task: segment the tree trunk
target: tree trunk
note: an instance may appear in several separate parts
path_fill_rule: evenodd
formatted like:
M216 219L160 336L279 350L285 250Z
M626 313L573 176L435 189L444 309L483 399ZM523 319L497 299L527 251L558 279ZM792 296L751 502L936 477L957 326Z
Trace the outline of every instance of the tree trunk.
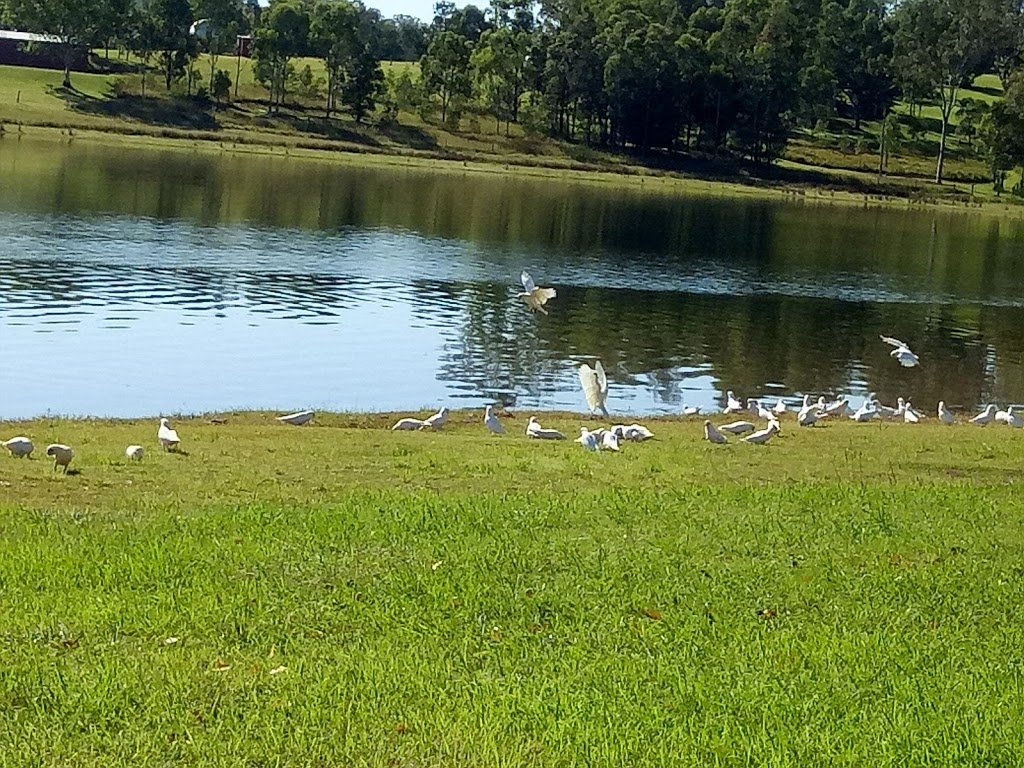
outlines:
M72 87L70 76L70 71L73 48L72 42L70 38L65 38L64 43L64 69L62 86L67 89L71 89Z
M949 118L956 100L957 87L950 84L948 94L945 85L941 89L941 123L940 142L936 168L935 183L940 185L943 179L943 175L946 145L946 141Z

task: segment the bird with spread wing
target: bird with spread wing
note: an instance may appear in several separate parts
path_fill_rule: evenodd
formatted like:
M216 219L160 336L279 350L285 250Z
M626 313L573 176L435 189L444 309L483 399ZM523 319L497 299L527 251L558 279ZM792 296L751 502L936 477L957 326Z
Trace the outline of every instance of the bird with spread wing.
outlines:
M532 309L547 315L548 313L544 306L548 301L556 297L557 293L553 288L538 287L529 273L524 270L521 274L521 280L525 291L517 294L517 298L521 298Z
M896 348L890 352L890 356L894 358L904 367L914 367L920 363L918 356L911 351L906 343L896 338L880 335L880 340Z
M608 416L606 405L608 393L608 381L603 366L598 360L593 369L585 363L579 367L579 377L590 411L593 416L599 409L603 415Z

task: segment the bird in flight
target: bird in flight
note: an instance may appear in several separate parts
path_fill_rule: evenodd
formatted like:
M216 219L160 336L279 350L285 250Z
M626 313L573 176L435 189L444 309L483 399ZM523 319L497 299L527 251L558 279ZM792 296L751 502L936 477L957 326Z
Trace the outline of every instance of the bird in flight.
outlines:
M906 343L896 338L880 335L880 339L887 344L891 345L896 348L890 352L890 356L894 358L904 367L914 367L920 363L918 356L911 351Z
M594 368L584 363L579 368L578 372L583 391L592 415L601 410L604 416L608 415L606 404L608 393L608 381L603 367L600 361L597 361Z
M521 280L525 291L517 294L517 298L521 298L532 309L547 315L548 313L543 305L557 296L556 290L552 288L537 287L529 273L524 270L521 274Z

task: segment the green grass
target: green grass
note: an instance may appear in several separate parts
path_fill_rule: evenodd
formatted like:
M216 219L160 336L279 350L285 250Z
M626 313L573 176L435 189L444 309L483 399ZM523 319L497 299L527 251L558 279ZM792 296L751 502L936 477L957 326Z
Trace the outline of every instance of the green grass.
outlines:
M320 415L309 428L274 425L267 414L228 414L225 424L177 419L187 456L161 454L154 444L156 421L41 420L3 424L2 435L29 434L40 447L57 438L76 447L75 475L55 475L46 460L0 457L0 765L343 765L350 766L749 765L1017 765L1024 733L1020 606L1024 598L1023 433L1003 428L839 424L801 430L787 420L782 435L767 446L710 446L699 440L700 420L657 420L654 441L592 456L572 443L531 442L521 435L526 418L505 417L510 436L489 437L473 414L459 414L441 434L391 433L391 416ZM543 422L575 433L580 417L553 413ZM123 459L124 446L137 441L150 452L140 465Z

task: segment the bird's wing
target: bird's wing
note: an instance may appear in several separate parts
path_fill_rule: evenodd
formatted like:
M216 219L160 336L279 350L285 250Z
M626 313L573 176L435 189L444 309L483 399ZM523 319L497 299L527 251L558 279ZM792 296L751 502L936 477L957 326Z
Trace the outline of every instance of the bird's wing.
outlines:
M556 290L552 288L538 288L534 287L531 292L538 304L542 305L546 303L557 296Z
M579 369L579 377L588 405L591 410L595 410L600 404L600 391L597 373L586 364L582 364Z
M599 391L602 396L606 396L608 391L608 383L605 371L601 362L597 360L594 370L596 377L596 381Z
M885 335L880 335L880 339L884 342L898 348L907 348L906 344L900 340L893 337L883 336Z
M521 280L525 293L532 293L537 288L532 278L529 273L523 270L521 274Z

